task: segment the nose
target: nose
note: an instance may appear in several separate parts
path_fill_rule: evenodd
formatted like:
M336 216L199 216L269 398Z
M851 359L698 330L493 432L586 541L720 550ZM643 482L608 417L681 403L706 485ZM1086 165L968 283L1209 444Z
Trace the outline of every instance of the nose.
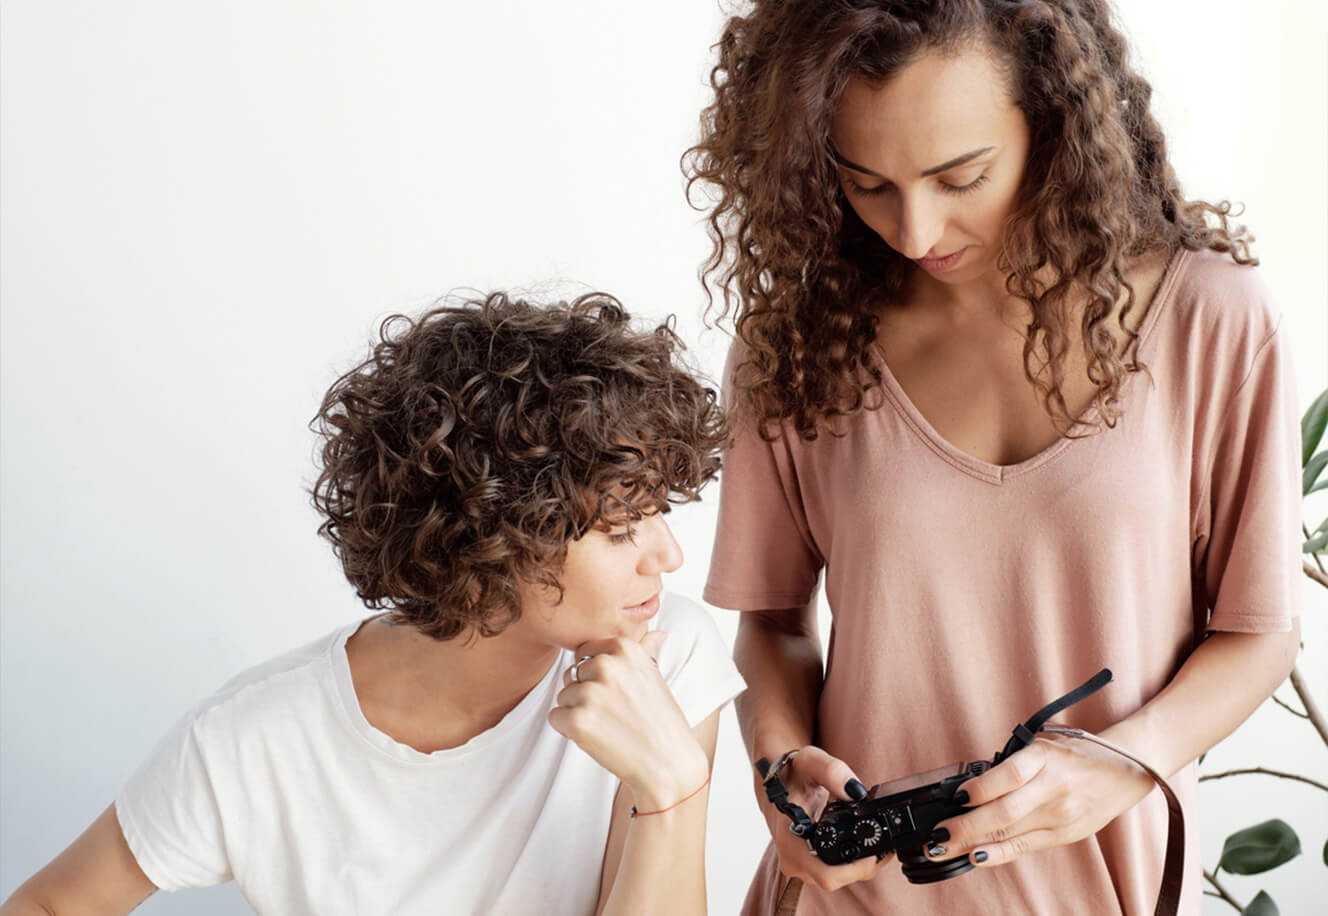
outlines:
M643 520L643 525L648 531L646 549L642 550L639 571L642 575L657 575L674 571L681 566L683 559L682 551L662 513L657 513Z
M920 194L906 199L901 196L897 226L897 239L896 250L910 258L917 259L926 256L939 241L944 229L943 215Z

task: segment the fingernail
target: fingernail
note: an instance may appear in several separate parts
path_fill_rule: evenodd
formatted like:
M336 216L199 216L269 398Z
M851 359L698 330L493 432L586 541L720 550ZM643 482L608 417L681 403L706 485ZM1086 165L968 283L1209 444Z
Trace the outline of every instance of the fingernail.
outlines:
M962 805L966 805L969 803L970 799L969 793L965 790L960 789L954 796L953 799L956 804Z
M946 850L944 846L940 845L932 845L927 850L927 854L932 857L939 857L945 854Z
M938 827L929 835L929 842L933 844L937 844L945 842L950 839L950 833L947 828Z
M984 863L989 857L988 852L980 850L973 854L973 860L977 863Z
M868 793L866 788L863 783L856 778L851 778L845 785L845 792L855 801L861 800L866 797Z

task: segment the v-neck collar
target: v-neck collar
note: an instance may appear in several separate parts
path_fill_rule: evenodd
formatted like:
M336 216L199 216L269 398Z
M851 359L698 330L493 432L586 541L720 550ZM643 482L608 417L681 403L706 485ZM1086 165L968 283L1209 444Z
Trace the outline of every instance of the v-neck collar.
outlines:
M998 485L1031 472L1059 457L1078 440L1063 435L1039 452L1016 463L1003 465L986 461L959 449L941 435L908 396L887 363L884 352L876 341L871 341L871 353L882 374L884 393L897 412L924 443L943 460L962 472L987 482ZM1172 257L1155 292L1138 333L1138 353L1141 357L1143 349L1167 304L1191 252L1181 246ZM1094 426L1102 415L1094 402L1076 418L1074 427ZM1128 375L1122 384L1119 398L1122 408L1126 408L1128 395L1137 372Z

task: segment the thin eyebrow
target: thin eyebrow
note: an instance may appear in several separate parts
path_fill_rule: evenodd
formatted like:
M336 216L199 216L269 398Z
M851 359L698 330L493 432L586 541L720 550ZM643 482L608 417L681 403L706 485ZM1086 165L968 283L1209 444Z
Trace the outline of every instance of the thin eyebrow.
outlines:
M995 149L993 145L968 152L945 162L927 169L919 174L920 178L933 176L965 164ZM832 148L832 156L840 165L885 181L889 180L884 176L847 159L840 153Z

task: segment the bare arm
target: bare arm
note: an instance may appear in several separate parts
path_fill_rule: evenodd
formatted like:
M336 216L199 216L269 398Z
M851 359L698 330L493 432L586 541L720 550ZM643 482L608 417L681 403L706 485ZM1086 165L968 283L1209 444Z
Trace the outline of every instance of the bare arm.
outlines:
M1138 752L1164 775L1174 774L1232 733L1289 675L1299 650L1300 625L1298 619L1290 632L1253 634L1215 631L1199 645L1164 689L1135 713L1104 731L1102 736Z
M850 767L813 744L817 709L823 681L821 645L816 627L815 605L811 603L801 608L744 612L741 616L734 651L735 662L749 687L737 700L737 713L750 760L765 757L773 762L786 751L799 748L799 756L782 776L791 800L812 813L812 800L820 787L838 799L848 799L851 781L864 791ZM805 841L789 833L789 820L769 803L756 768L752 770L754 793L775 845L782 873L828 891L873 877L887 859L864 858L845 865L827 866L812 855Z
M745 612L741 614L734 646L734 660L749 687L735 702L741 732L751 761L765 755L772 760L787 750L809 744L813 738L816 710L822 684L822 651L817 631L814 603L801 608Z
M157 889L139 867L124 837L112 805L107 807L85 832L49 864L16 890L0 909L0 916L100 916L129 913Z
M617 916L621 914L703 914L707 911L704 857L708 787L671 811L632 820L628 814L633 803L641 810L655 810L653 802L635 802L632 791L624 786L617 794L605 854L597 916ZM692 731L707 760L707 773L713 765L720 712L715 711Z

